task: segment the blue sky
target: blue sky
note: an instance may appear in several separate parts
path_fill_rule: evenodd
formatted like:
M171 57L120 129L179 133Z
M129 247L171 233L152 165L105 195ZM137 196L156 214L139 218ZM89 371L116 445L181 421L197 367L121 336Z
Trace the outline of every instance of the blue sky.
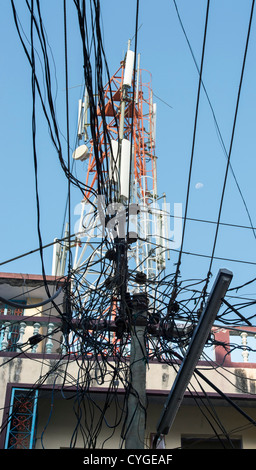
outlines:
M198 73L179 22L173 0L140 0L139 16L138 50L141 54L141 66L151 72L153 89L157 106L157 126L158 186L160 194L165 192L171 208L174 203L185 204L198 86ZM31 126L31 72L14 25L10 2L3 0L1 4L0 28L1 42L1 100L0 123L1 147L1 175L0 198L1 224L0 238L2 262L38 247ZM212 104L225 145L229 147L251 6L251 0L215 0L210 6L203 76L203 80ZM188 217L216 221L226 166L226 158L219 139L209 104L202 89L199 109L188 213ZM231 163L250 213L254 226L256 226L255 200L256 98L256 17L254 15L231 159ZM39 170L39 188L43 244L51 243L55 237L61 237L67 193L67 183L50 140L45 122L38 110L37 139ZM102 0L102 22L104 45L111 76L117 70L127 48L128 39L133 39L135 28L136 1ZM213 264L213 277L221 266L232 270L234 274L233 285L239 285L255 277L256 257L255 252L256 242L252 230L225 226L220 228L215 255L221 258L233 259L248 262L242 263L216 260ZM63 2L59 0L42 0L41 5L45 27L54 60L51 64L58 122L62 135L66 135L64 55L63 38ZM73 1L68 0L68 39L70 122L71 147L75 141L75 130L77 122L77 104L81 94L83 73L81 47ZM180 15L196 59L200 63L207 0L176 0ZM211 255L215 225L197 222L187 222L183 251ZM232 175L229 173L225 195L221 222L249 226L248 216ZM186 278L205 278L210 259L184 254L182 258L182 275ZM1 271L41 274L40 256L35 254L1 266ZM25 32L29 35L29 20L23 0L16 4L20 20ZM46 272L51 274L52 248L45 250ZM80 194L72 190L72 208L81 201ZM172 253L168 271L173 272L177 254ZM253 283L244 293L251 296L256 290ZM80 177L85 177L85 167L77 168ZM196 189L196 183L203 183L200 188Z

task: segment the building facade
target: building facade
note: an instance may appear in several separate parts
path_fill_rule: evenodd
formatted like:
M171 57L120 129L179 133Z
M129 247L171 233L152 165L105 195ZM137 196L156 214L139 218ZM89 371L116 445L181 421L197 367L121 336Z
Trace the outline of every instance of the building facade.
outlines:
M47 276L0 273L0 320L1 324L0 351L0 396L1 424L0 449L55 449L92 447L96 448L117 449L125 446L123 423L126 411L126 392L119 378L112 380L115 369L115 358L110 358L106 367L100 358L96 361L91 357L81 358L74 349L70 351L64 341L62 316L64 297L62 290L53 303L48 301L57 291L62 281L53 276ZM256 328L247 327L242 329L235 327L224 328L217 325L212 330L215 339L214 347L205 351L197 367L202 376L194 373L172 427L159 445L167 449L186 448L227 448L256 449L256 389L256 360L253 353L256 332ZM163 360L148 361L146 383L147 399L145 441L145 449L152 448L158 421L180 365L178 359L172 367ZM4 304L4 299L12 299L13 305ZM232 351L232 344L241 345Z

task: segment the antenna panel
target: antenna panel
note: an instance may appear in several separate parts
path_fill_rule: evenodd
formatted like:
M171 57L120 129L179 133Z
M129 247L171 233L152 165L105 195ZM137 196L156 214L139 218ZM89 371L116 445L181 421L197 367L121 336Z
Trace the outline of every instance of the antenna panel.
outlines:
M133 74L134 60L134 52L130 50L127 51L125 66L125 71L124 76L123 85L130 87L131 87L132 83Z

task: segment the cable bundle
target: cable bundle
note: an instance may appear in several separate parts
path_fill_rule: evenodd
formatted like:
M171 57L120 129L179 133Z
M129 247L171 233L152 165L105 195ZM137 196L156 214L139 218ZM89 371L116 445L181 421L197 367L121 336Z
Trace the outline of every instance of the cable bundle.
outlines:
M184 224L182 244L175 272L152 280L142 278L138 266L131 270L126 263L121 270L116 257L119 247L113 240L109 242L105 232L100 241L91 245L92 249L85 262L73 270L71 252L69 247L70 262L63 288L66 298L64 313L50 296L45 276L43 260L43 247L40 229L40 210L37 177L38 167L36 137L36 97L38 96L60 164L69 184L79 189L83 195L88 190L91 196L88 201L95 209L93 216L98 215L92 197L103 195L107 207L114 197L107 177L108 171L107 160L102 157L108 152L110 141L105 111L103 75L106 71L110 83L110 77L102 39L100 23L100 0L73 0L77 15L82 47L84 80L89 99L90 124L97 175L97 192L75 177L71 170L70 162L65 162L53 98L51 72L46 36L41 13L39 0L25 1L30 17L30 50L25 44L19 22L14 0L11 0L16 27L31 69L33 148L38 216L38 233L45 285L49 299L64 321L62 327L56 328L55 333L62 331L66 346L66 353L49 372L39 378L33 387L40 388L51 376L55 376L51 399L54 404L55 385L58 378L63 399L71 399L67 390L72 390L73 408L77 423L70 437L70 447L81 446L81 440L85 448L97 448L103 426L107 426L110 438L116 431L121 429L120 447L124 444L127 427L127 401L131 388L129 359L130 355L131 313L131 293L140 278L140 292L148 292L148 315L145 329L146 361L156 361L164 363L176 371L192 335L208 296L208 288L218 232L226 180L230 162L231 143L210 266L206 276L202 279L183 279L181 275L181 261L185 230ZM224 325L252 325L256 314L243 314L243 310L254 306L255 302L241 298L242 302L231 305L227 300L216 318ZM193 161L199 102L202 83L202 74L209 8L209 1L207 7L204 39L200 71L192 148L187 191L185 222L187 218L191 174ZM219 437L219 433L229 438L228 434L218 418L202 385L197 382L206 399L213 433ZM34 49L35 37L39 43L44 73L44 82L40 84ZM104 398L99 405L94 396L95 387L104 387ZM190 387L191 392L202 412L206 416L200 396ZM78 376L72 376L68 370L71 363L77 364ZM103 123L103 144L99 145L100 122ZM49 419L42 433L41 442L44 447L44 435L52 417L49 413ZM211 336L206 344L210 347L216 345L215 339ZM64 1L64 19L65 37L67 42L65 6ZM24 352L36 340L41 341L39 337L24 346ZM210 359L205 356L211 368L218 368ZM110 418L108 411L111 405L116 412ZM43 101L43 86L46 90L47 101ZM68 130L68 103L67 99L67 134ZM252 419L248 419L251 425L256 425ZM67 48L65 48L66 62L67 67ZM223 373L219 365L217 372ZM89 228L84 225L85 234ZM68 196L70 204L70 185ZM249 27L246 51L250 31ZM138 28L137 14L136 33Z

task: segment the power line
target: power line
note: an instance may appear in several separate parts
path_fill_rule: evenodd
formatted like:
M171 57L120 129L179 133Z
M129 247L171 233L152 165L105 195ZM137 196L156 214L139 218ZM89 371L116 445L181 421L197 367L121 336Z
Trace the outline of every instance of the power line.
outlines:
M79 364L79 372L77 378L65 371L57 369L58 364L38 380L38 387L54 372L58 372L58 377L62 378L61 390L64 396L65 385L75 387L74 403L76 410L77 421L70 442L71 447L75 447L79 429L83 436L83 442L86 447L95 447L99 433L104 422L112 432L116 429L122 418L126 419L126 402L130 387L129 365L127 359L129 344L129 330L124 330L120 336L112 338L109 326L111 319L117 311L115 294L119 286L113 262L105 256L102 249L109 244L106 239L102 239L97 245L97 250L102 254L96 262L89 256L84 264L72 274L74 287L71 301L76 327L67 317L67 323L72 335L67 343L67 363L72 360ZM104 112L102 80L102 70L105 57L101 38L100 23L100 1L94 0L89 2L74 0L77 10L80 28L84 58L84 70L86 82L89 87L89 94L92 105L91 123L95 131L95 152L97 164L98 180L98 193L104 193L107 200L110 196L109 185L105 185L104 172L100 163L101 156L97 143L97 122L96 103L93 96L93 85L92 70L90 58L91 54L88 50L88 21L85 9L86 5L90 7L89 15L92 31L92 39L95 49L95 57L96 67L95 82L99 92L99 103ZM158 313L161 321L165 314L174 284L177 290L184 294L185 300L178 299L180 311L173 317L174 329L179 320L184 319L195 324L196 312L196 305L190 310L188 303L193 301L200 292L195 284L177 286L177 270L175 275L156 280L155 287L152 283L150 312L153 312L152 317ZM103 379L108 382L108 390L105 396L105 402L100 410L98 422L94 425L96 417L94 413L97 407L90 389L94 372L97 384L102 383ZM160 338L158 343L159 349L152 343L152 356L155 360L159 352L167 358L161 359L173 367L173 359L170 347L170 337ZM118 400L119 391L116 384L117 379L120 386L124 388L124 404L115 403L120 410L120 416L116 415L113 424L106 421L106 411L113 399ZM187 207L189 199L190 180L193 160L202 69L201 67L191 160L191 164L187 194ZM70 182L78 186L78 182L71 173L68 161L68 166L63 167L69 183L68 198L70 195ZM85 278L85 273L90 270L98 274L98 278L94 285L90 285ZM163 289L163 298L160 302L159 311L155 301L156 292ZM30 62L33 68L34 90L37 84L37 79L34 60ZM86 403L90 408L90 419L83 415ZM183 345L183 339L180 335L176 340L177 348ZM50 94L49 68L46 67L48 90ZM130 305L128 299L123 299L125 307L129 313ZM32 8L31 24L35 24L34 12ZM134 272L128 273L131 278L127 280L132 284ZM104 137L108 143L107 126ZM122 440L125 435L124 426L121 433ZM67 70L67 48L65 48ZM186 209L185 220L189 220ZM115 356L115 364L110 363ZM147 332L150 336L150 323ZM150 354L148 348L146 360ZM202 60L204 55L204 45L203 47ZM44 248L41 243L39 250ZM103 115L103 125L106 125ZM70 243L71 237L66 237ZM137 0L137 13L139 3Z
M203 68L204 62L205 48L207 32L208 20L209 14L210 0L208 0L206 10L205 22L204 31L203 43L202 47L201 60L198 89L197 94L196 109L195 114L193 135L189 171L188 179L186 200L184 221L181 245L178 262L177 261L176 278L177 278L179 273L181 262L181 258L183 249L184 239L186 224L186 219L187 215L189 198L190 192L190 186L192 171L196 135L197 128L198 114L200 97L201 89ZM175 296L175 290L174 292L174 298Z
M243 264L256 265L256 262L254 262L243 260L228 258L202 254L200 253L196 253L187 251L183 251L184 254L199 257L207 258L212 260L216 260L232 262L241 263ZM172 250L178 252L178 250L174 249Z
M231 138L228 155L228 159L225 174L220 203L216 232L215 234L212 252L212 258L209 267L209 273L211 272L213 257L215 252L218 234L219 230L219 226L222 210L227 181L231 155L233 146L234 137L239 106L242 86L246 61L249 42L252 22L254 7L255 0L253 0L252 3L250 16L248 29L245 48L242 67L239 85L237 98L234 118Z
M214 121L220 141L224 152L227 159L228 159L228 153L220 129L216 116L215 112L208 93L203 80L202 81L202 86L204 90L207 100L211 110ZM231 171L237 187L245 208L250 224L252 230L255 238L256 238L256 228L253 227L252 219L247 205L238 181L231 163L229 163L230 171ZM187 43L190 51L197 70L199 74L199 67L196 60L191 44L188 37L180 15L179 10L177 6L176 0L173 0L178 19L185 37Z
M231 223L219 222L219 225L222 226L230 227L235 228L239 228L253 230L253 231L256 230L256 228L252 226L248 226L244 225ZM218 222L216 221L209 220L205 219L201 219L197 218L187 217L186 220L196 222L211 224L217 225ZM177 219L184 219L184 217L170 214L170 216L168 213L169 217Z

